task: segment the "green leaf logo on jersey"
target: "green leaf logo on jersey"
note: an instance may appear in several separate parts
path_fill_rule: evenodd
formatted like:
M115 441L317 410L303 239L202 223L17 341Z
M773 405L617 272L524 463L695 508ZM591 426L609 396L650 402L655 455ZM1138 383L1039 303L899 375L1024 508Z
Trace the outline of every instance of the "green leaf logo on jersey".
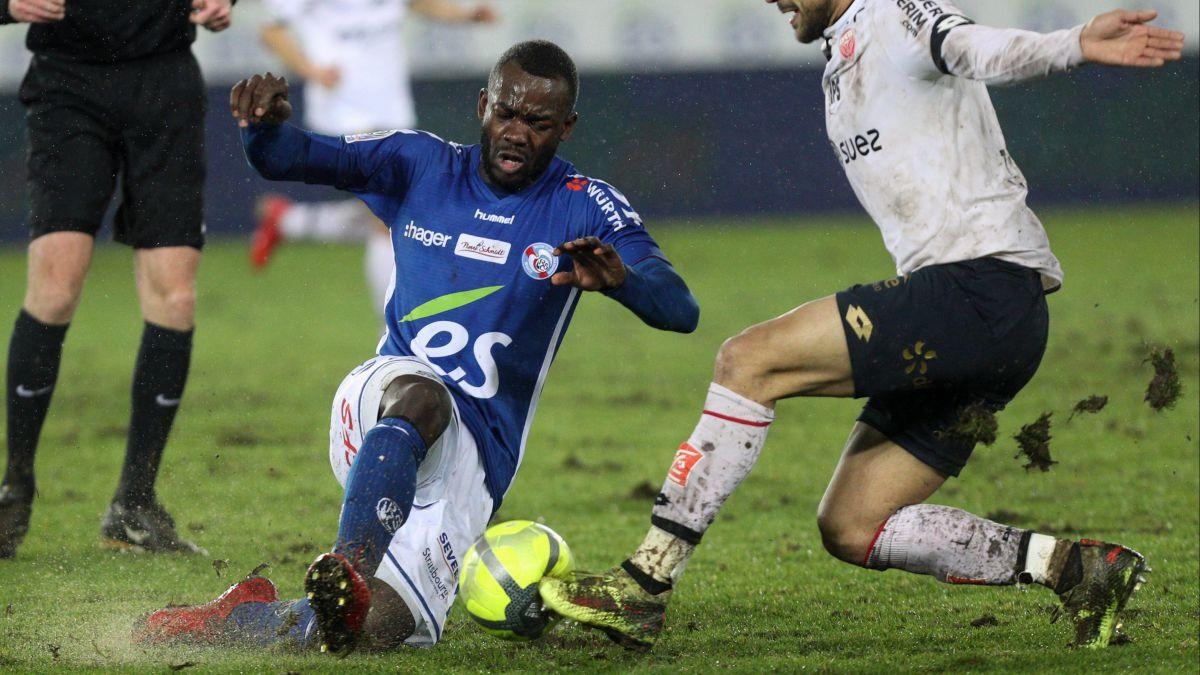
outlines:
M503 288L503 285L486 287L447 294L422 303L400 319L400 322L413 321L445 312L466 305L483 298Z

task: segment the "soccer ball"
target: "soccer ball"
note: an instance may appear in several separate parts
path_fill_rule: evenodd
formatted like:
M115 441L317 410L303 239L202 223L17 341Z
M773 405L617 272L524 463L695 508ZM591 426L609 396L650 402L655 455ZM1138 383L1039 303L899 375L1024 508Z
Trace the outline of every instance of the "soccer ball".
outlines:
M531 640L541 636L561 618L543 607L538 591L539 582L545 576L564 577L572 571L574 562L568 545L556 532L542 524L525 520L514 520L491 526L466 552L459 581L459 594L469 615L490 634L509 640Z

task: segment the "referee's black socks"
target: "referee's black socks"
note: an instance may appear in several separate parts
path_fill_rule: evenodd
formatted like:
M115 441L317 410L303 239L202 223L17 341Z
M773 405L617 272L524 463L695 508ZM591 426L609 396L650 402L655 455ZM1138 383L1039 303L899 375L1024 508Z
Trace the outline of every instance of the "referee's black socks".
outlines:
M19 313L14 326L9 346L7 366L7 440L8 454L4 484L32 492L34 488L34 459L39 437L49 406L58 375L63 343L70 323L59 326L44 324L22 309Z
M132 406L126 453L120 480L114 500L129 506L150 503L154 498L154 488L164 448L183 394L191 360L193 330L176 331L146 322L134 370L132 386Z

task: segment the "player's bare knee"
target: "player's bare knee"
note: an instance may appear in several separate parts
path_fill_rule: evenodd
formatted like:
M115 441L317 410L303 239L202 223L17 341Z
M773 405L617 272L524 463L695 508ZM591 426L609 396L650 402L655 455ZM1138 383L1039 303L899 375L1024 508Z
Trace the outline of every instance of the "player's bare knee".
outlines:
M67 287L41 287L36 290L31 288L26 295L24 303L25 310L36 319L43 323L53 325L62 325L71 321L79 303L80 297L80 289L74 289Z
M724 386L744 394L750 394L767 374L761 356L761 346L755 336L749 331L745 331L724 341L718 352L714 370L714 379Z
M864 561L874 535L872 527L864 526L849 515L823 505L818 511L817 520L824 548L834 557L851 564L861 565Z
M374 577L369 583L372 598L370 611L363 625L363 632L367 638L365 648L373 650L389 650L399 648L415 632L415 620L409 607L390 586Z
M380 419L388 417L402 417L412 423L427 445L432 445L440 436L449 424L452 412L452 404L449 392L442 384L421 376L413 375L401 375L393 380L385 391L380 404Z

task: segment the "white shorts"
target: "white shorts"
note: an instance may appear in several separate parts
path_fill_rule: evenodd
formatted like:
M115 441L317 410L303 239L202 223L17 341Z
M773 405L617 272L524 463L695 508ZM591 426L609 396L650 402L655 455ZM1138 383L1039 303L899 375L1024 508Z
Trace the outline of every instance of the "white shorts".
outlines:
M461 424L456 406L447 429L432 447L418 469L413 508L407 521L395 534L375 576L392 587L407 604L415 620L416 630L406 643L416 646L431 646L439 640L457 591L459 567L468 547L485 531L494 504L485 482L485 472L472 434ZM384 389L398 376L412 373L442 384L441 378L425 363L412 357L376 356L351 371L342 382L333 401L330 436L330 460L335 475L344 489L350 467L366 433L376 425Z

